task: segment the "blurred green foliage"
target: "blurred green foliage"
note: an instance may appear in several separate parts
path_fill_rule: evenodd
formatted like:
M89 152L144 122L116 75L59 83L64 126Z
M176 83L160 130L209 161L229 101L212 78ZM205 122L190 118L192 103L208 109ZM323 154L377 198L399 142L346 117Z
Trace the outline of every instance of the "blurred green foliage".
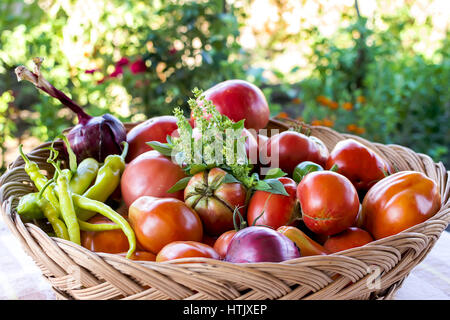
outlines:
M314 30L310 30L315 39L310 60L316 67L311 76L301 82L302 91L300 96L305 106L300 115L308 122L316 120L323 124L330 123L337 131L355 133L373 141L400 144L431 156L437 161L443 161L448 168L450 164L450 94L448 88L450 81L450 51L448 34L441 44L440 49L435 51L432 56L426 57L415 50L416 38L406 45L402 38L407 31L414 27L414 21L403 11L396 16L382 17L388 27L384 30L374 30L368 27L368 18L356 17L351 25L339 31L335 37L324 38ZM346 39L351 45L343 46Z
M397 16L381 17L388 28L381 30L371 27L370 18L358 17L355 10L342 14L353 22L332 37L323 37L317 28L303 29L297 40L300 46L305 38L311 44L311 54L308 58L313 70L310 76L295 83L290 82L299 67L294 67L291 74L271 70L277 80L275 84L263 76L266 70L254 66L251 52L245 52L239 43L240 29L246 20L245 6L236 7L224 0L202 1L158 0L148 2L136 0L61 1L57 0L39 1L4 0L0 4L0 106L0 144L4 153L7 140L29 134L43 141L53 138L75 121L75 117L54 99L40 93L29 83L17 83L13 69L21 63L31 67L31 59L36 56L44 57L43 73L50 82L85 107L87 112L95 116L108 111L124 121L139 121L152 116L171 113L175 106L187 107L186 103L194 87L206 89L218 82L234 78L246 79L261 87L269 101L273 116L286 109L292 117L302 116L308 122L319 120L339 131L357 133L373 141L406 145L417 151L426 153L450 166L449 117L450 107L448 87L450 66L448 37L432 57L425 57L414 49L414 41L405 46L404 34L415 27L406 11L400 11ZM284 35L284 28L277 28L268 48L256 48L259 53L267 52L267 57L273 57L272 48L278 48L278 44L294 37ZM323 103L318 96L336 104ZM292 103L293 98L300 98L301 102Z

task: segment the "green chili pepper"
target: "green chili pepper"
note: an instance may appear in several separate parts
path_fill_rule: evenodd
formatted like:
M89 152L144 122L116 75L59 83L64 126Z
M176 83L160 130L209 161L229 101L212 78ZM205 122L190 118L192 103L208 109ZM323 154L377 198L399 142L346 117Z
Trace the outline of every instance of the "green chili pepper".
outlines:
M97 231L95 232L101 231L105 231L121 229L121 227L117 224L100 223L98 224L89 223L81 220L78 220L79 226L80 226L80 230L85 231Z
M82 194L88 189L92 182L96 178L99 167L99 163L93 158L85 158L78 166L76 172L70 181L69 185L72 192L78 194Z
M128 258L130 258L136 248L136 239L135 234L133 230L125 218L115 211L110 207L104 203L96 200L90 199L86 197L75 194L72 194L72 198L75 205L77 207L100 214L108 218L119 226L122 230L128 239L129 245L129 249L126 256Z
M45 175L41 173L37 163L30 161L28 157L24 153L22 149L22 145L19 146L19 151L25 163L24 169L38 190L40 192L49 180ZM54 192L54 186L47 188L46 187L44 195L48 201L50 201L55 208L59 210L59 202Z
M60 212L63 219L67 227L69 237L70 241L80 245L81 244L80 237L80 229L77 218L74 204L72 198L72 194L69 187L69 182L70 170L66 169L62 170L56 167L58 174L57 180L58 191L60 206Z
M119 185L121 176L125 168L125 160L128 150L128 144L123 141L124 147L122 155L111 155L107 156L103 165L99 169L94 185L89 188L83 195L84 197L102 202L105 202L108 198L116 189ZM78 210L77 214L79 219L85 221L95 215L95 212L91 212L84 210Z
M69 240L69 236L67 228L63 221L59 219L59 212L48 200L42 197L36 201L40 209L43 214L48 220L52 226L53 230L54 230L57 237L64 239Z
M44 219L45 217L41 209L38 204L39 196L39 191L34 193L29 193L21 197L19 201L18 205L16 209L18 214L25 220Z

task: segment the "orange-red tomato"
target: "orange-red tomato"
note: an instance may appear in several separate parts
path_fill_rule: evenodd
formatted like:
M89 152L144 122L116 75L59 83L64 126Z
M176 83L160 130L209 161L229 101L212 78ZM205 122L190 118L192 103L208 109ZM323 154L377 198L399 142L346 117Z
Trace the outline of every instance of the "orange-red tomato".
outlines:
M139 261L155 261L156 259L156 255L150 252L146 251L134 251L132 255L129 258L129 259ZM127 252L122 252L124 253L120 253L121 256L126 257Z
M169 158L164 156L156 150L152 150L143 153L138 156L127 165L121 177L121 191L123 199L126 205L129 206L137 199L142 196L164 197L175 198L183 200L183 190L173 193L167 192L173 185L186 176L182 168L175 163Z
M234 230L230 230L223 233L223 234L218 237L213 246L214 250L219 254L220 258L220 259L224 259L226 255L228 247L233 237L236 233L238 231Z
M203 229L201 221L198 215L183 202L179 200L171 198L159 198L144 196L137 199L129 208L129 217L130 223L135 232L138 241L144 249L156 254L166 245L174 241L201 241L203 236Z
M147 142L154 141L165 143L167 136L172 134L178 128L177 124L177 120L175 116L160 116L151 118L139 124L131 129L127 134L127 141L129 145L128 153L126 159L128 163L139 155L147 151L153 150L153 148L148 145Z
M276 160L278 160L278 167L291 176L296 166L303 161L311 161L321 165L323 168L325 165L322 150L318 143L307 136L301 133L293 131L284 131L269 138L260 149L261 153L260 156L262 163L266 164L270 162L270 166L276 166Z
M316 171L308 174L302 179L297 189L297 196L301 205L303 221L310 230L316 233L329 236L340 232L353 225L358 215L360 203L357 192L350 180L340 174L330 171Z
M217 252L210 246L206 244L200 242L192 241L176 241L168 244L161 249L156 258L156 262L160 262L178 259L192 257L200 257L216 259L220 258Z
M121 229L115 229L117 230L99 231L81 231L81 245L86 248L94 252L114 253L118 253L125 252L129 249L129 243L127 238ZM115 223L105 217L100 215L96 215L87 221L90 223L95 224L113 224Z
M389 176L380 181L371 188L364 198L361 211L364 229L368 231L376 239L383 238L400 232L415 225L423 222L433 216L439 209L441 205L441 198L437 184L431 179L419 172L407 171L402 171Z
M359 142L353 139L348 139L338 142L331 152L326 165L326 169L329 170L335 165L337 166L337 172L347 177L354 185L357 190L363 194L369 190L374 184L385 177L385 173L390 173L391 169L388 163L373 151Z
M235 122L245 119L245 127L257 130L265 128L269 120L270 114L269 106L266 99L262 91L256 86L246 81L237 79L233 79L218 83L204 92L204 97L208 100L212 101L220 113L226 116ZM191 119L193 118L193 114L191 114Z
M370 234L366 231L362 229L355 227L350 227L340 233L335 235L328 238L324 244L325 249L332 253L338 252L352 248L362 246L373 241L374 240Z
M295 223L299 217L299 213L297 204L296 193L297 185L295 181L290 178L285 177L277 178L283 185L289 196L262 191L261 190L255 191L250 200L247 212L247 219L248 225L265 225L275 229L281 226Z

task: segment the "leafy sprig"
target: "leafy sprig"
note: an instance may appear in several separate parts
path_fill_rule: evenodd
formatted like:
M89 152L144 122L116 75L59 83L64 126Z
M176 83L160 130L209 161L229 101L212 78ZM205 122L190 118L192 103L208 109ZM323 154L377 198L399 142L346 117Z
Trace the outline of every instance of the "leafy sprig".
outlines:
M190 123L180 108L175 108L173 112L177 119L178 131L178 137L167 137L167 143L153 141L146 143L154 149L167 156L171 156L176 163L181 166L188 176L177 182L168 192L174 192L184 189L193 175L200 172L217 167L224 170L228 173L222 183L242 183L249 191L256 190L261 190L277 194L288 195L283 185L277 178L287 175L280 168L270 169L264 181L260 179L258 173L252 173L253 165L249 163L245 149L246 137L243 133L244 127L244 120L234 122L219 112L211 101L207 100L200 89L196 88L192 91L195 96L188 101L195 124L195 129L192 128Z

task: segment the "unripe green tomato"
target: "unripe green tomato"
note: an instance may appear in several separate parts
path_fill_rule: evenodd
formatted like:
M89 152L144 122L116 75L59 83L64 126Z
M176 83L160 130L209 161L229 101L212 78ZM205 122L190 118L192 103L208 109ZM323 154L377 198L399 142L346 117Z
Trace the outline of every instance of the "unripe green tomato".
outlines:
M295 168L293 172L293 179L296 183L300 183L304 176L311 172L318 171L324 171L323 167L316 163L309 161L306 161L299 163Z

